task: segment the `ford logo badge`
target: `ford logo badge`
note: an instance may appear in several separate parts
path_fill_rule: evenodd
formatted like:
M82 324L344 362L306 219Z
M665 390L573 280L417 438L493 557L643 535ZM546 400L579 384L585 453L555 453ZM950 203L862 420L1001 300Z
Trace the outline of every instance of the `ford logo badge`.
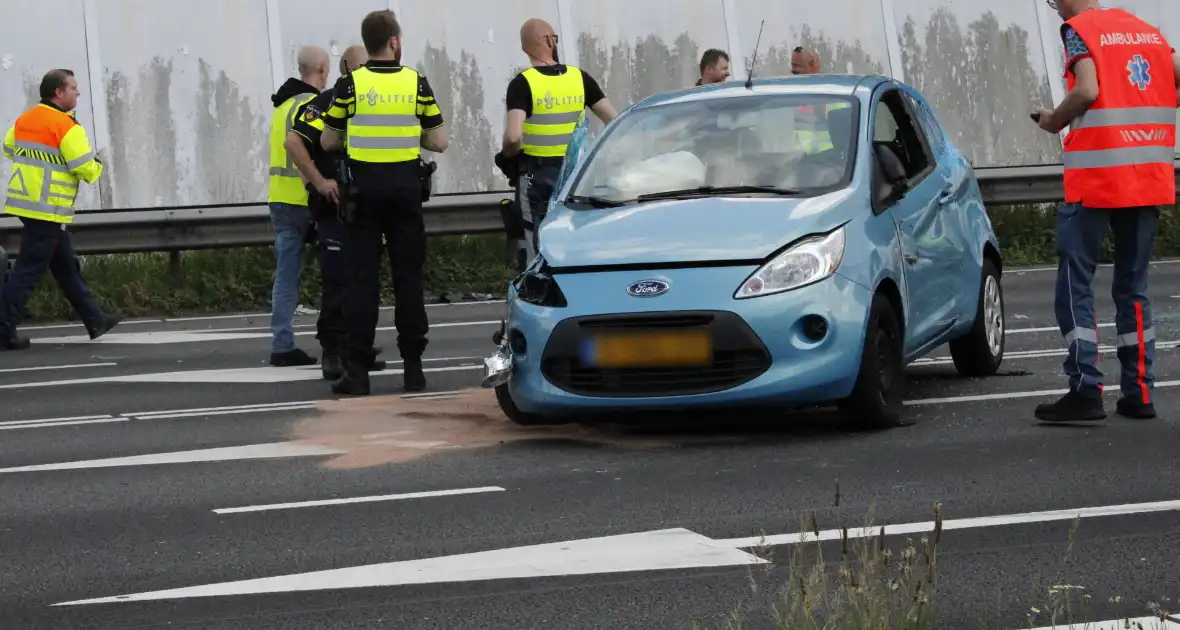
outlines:
M629 295L636 297L653 297L661 295L667 292L670 288L668 283L658 280L645 280L633 283L627 287L627 291Z

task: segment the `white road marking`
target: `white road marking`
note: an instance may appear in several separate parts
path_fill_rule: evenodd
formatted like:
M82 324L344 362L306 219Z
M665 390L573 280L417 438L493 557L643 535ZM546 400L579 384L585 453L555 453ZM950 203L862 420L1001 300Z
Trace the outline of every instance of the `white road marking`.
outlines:
M82 421L98 419L105 419L113 417L108 414L97 415L77 416L57 418L37 419L6 421L0 422L0 427L5 426L11 426L31 424L53 423L75 421Z
M153 420L224 415L234 415L252 413L305 410L314 408L315 403L292 403L292 404L246 409L207 410L138 416L130 416L137 420Z
M250 319L269 318L271 313L250 313L246 314L230 314L171 318L157 318L124 320L119 326L151 324L162 324L186 322L224 320L233 319ZM439 308L461 306L495 304L503 304L505 300L484 300L480 301L445 303L437 303L427 304L426 308ZM21 330L41 330L74 328L81 325L76 323L69 324L55 324L28 326L22 326ZM382 306L379 311L394 311L394 306Z
M1009 270L1005 270L1004 275L1006 276L1010 274L1019 275L1023 273L1036 272L1055 272L1059 269L1055 266L1052 267L1046 266L1045 267L1013 268ZM1148 265L1164 265L1180 263L1180 259L1169 259L1152 261ZM1099 264L1097 268L1113 268L1113 264Z
M63 369L71 369L97 367L108 367L117 366L117 363L111 362L100 362L96 363L79 364L61 365L35 366L16 368L10 368L0 369L0 373L22 373L26 372L39 371Z
M1140 617L1088 622L1079 622L1067 625L1058 625L1035 628L1031 630L1180 630L1180 617L1176 617L1171 621L1162 621L1155 617Z
M1062 389L1004 392L985 394L911 400L903 402L907 406L914 406L971 402L1038 397L1059 396L1067 393L1068 389ZM1175 381L1159 381L1155 383L1155 388L1160 389L1180 386L1180 380ZM1109 395L1118 393L1118 388L1106 388L1105 393Z
M169 383L238 384L285 383L322 380L322 373L319 365L288 368L272 367L196 370L61 380L0 385L0 389L20 389L30 387L41 387L106 383ZM461 365L433 368L425 368L423 372L432 373L479 370L483 369L481 365ZM404 371L400 369L387 369L370 373L371 377L400 375Z
M1044 332L1054 332L1059 333L1060 329L1054 325L1050 327L1022 328L1007 329L1005 334L1041 333ZM1115 327L1115 323L1101 323L1096 327L1101 328L1111 328Z
M0 425L0 430L13 430L35 428L46 428L51 427L85 425L104 423L126 422L130 419L106 416L89 419L82 419L66 421L31 422L7 423Z
M734 548L716 544L708 538L685 529L677 528L663 530L512 548L409 561L387 563L266 578L60 603L55 606L249 594L438 583L460 581L475 581L711 567L767 564L766 560Z
M818 539L811 533L715 540L680 527L662 530L519 547L480 552L220 583L59 603L54 606L288 592L525 578L769 564L767 560L740 550L744 548L791 544ZM1158 502L942 521L943 530L992 527L1109 516L1120 516L1180 510L1180 501ZM910 534L933 531L934 522L884 525L886 535ZM848 529L847 536L856 538L877 536L881 527ZM839 540L843 530L821 531L818 540Z
M1068 349L1056 349L1054 350L1038 350L1006 352L1004 356L1004 360L1015 359L1045 358L1068 355ZM953 363L953 359L949 357L919 358L910 365L940 365ZM1156 341L1156 350L1165 350L1180 347L1180 341ZM1117 354L1117 348L1113 346L1099 346L1099 353L1104 354Z
M1164 512L1180 511L1180 500L1143 503L1034 512L1005 515L946 520L942 522L942 531L1016 525L1109 516L1120 516ZM844 534L842 529L820 531L818 538L814 532L795 533L778 535L717 540L718 544L740 548L797 544L810 541L840 540ZM935 526L933 521L915 523L849 528L846 535L850 538L861 538L878 536L883 526L886 536L932 532Z
M122 333L109 333L96 340L90 339L88 335L79 335L56 337L34 337L31 342L42 345L63 344L109 344L154 345L186 343L203 343L221 341L260 339L268 339L272 337L272 333L261 328L247 328L215 329L188 331L157 331ZM483 321L449 322L431 324L431 329L457 327L484 326L500 326L501 320L487 320ZM311 336L318 333L314 330L294 332L295 336ZM397 330L395 326L376 327L375 331L390 331ZM247 332L252 330L257 330L265 332Z
M329 447L291 442L283 442L164 453L26 466L0 469L0 473L53 471L146 465L175 464L239 460L337 455L346 451Z
M214 513L225 514L324 506L413 499L420 498L425 498L506 491L501 487L493 486L450 490L431 491L386 495L310 501L263 505L245 507L213 509Z

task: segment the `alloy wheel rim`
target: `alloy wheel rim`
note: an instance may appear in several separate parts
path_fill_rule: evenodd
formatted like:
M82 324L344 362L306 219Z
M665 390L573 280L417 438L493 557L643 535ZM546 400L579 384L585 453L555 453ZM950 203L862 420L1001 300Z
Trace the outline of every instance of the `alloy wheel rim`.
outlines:
M999 355L1004 332L1003 312L1002 301L998 283L993 275L988 275L985 281L984 292L984 321L988 347L993 357Z

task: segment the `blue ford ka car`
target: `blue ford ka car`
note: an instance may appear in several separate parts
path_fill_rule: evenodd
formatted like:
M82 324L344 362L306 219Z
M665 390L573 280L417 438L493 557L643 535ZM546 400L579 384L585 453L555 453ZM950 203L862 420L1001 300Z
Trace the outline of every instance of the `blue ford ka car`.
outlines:
M590 143L581 128L540 232L540 251L527 270L511 283L497 351L485 361L484 387L494 387L502 409L513 422L528 425L559 422L615 410L838 404L855 421L874 427L897 425L902 415L906 365L947 343L958 372L972 377L995 374L1004 354L1004 311L999 248L970 163L949 140L927 102L911 87L884 76L815 75L718 84L653 96L629 108Z

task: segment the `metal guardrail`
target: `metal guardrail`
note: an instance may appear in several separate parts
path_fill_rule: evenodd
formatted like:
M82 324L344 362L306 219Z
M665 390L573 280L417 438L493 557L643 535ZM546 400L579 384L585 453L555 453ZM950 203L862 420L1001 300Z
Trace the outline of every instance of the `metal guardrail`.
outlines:
M160 209L81 211L70 228L76 250L83 254L101 254L147 252L164 252L271 245L274 241L266 203L224 206ZM427 232L432 235L495 233L504 230L498 209L501 200L511 197L512 191L436 195L423 207ZM997 205L1062 201L1064 197L1061 165L1021 167L984 167L974 169L985 203ZM18 255L21 225L15 217L0 216L0 245L12 256Z

